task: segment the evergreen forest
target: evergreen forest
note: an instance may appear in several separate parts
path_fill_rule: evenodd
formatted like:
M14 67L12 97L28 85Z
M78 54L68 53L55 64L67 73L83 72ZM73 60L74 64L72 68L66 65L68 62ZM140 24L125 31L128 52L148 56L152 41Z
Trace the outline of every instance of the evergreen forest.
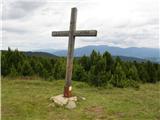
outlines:
M119 57L113 58L110 53L106 51L103 55L98 52L93 50L90 56L85 56L78 58L74 58L74 60L72 80L85 82L91 85L98 87L117 87L121 88L128 87L133 87L138 88L140 83L155 83L159 81L160 81L160 64L156 63L153 63L149 61L143 62L139 62L133 61L135 62L127 61L122 61ZM7 51L1 51L1 73L2 77L9 77L13 78L22 77L31 77L36 76L48 81L56 80L65 79L66 59L65 57L46 57L29 56L24 54L24 53L17 50L11 50L9 47Z

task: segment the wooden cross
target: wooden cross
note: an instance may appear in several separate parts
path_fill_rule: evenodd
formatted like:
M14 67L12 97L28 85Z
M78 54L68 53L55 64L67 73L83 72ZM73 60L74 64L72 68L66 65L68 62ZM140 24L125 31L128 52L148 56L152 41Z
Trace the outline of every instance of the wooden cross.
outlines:
M74 51L75 37L77 36L81 37L82 36L95 36L97 35L97 31L95 30L80 30L76 31L76 26L77 12L77 8L72 8L71 11L70 27L70 30L68 31L54 31L52 32L52 36L60 37L64 37L69 36L68 51L67 58L66 73L65 81L66 81L64 89L64 97L70 97L72 96L71 91L72 90L71 83L72 75L73 59Z

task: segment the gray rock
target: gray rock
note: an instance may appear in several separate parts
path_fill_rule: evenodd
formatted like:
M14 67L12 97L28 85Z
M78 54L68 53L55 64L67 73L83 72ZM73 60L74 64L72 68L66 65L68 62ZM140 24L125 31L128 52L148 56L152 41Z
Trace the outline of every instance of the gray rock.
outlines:
M68 98L69 101L77 101L77 97L75 96Z
M56 105L62 106L67 104L68 100L68 98L63 97L62 93L61 95L60 95L53 97L52 98L52 99Z
M66 108L71 109L72 109L76 108L76 104L75 101L68 101L68 105L67 103Z

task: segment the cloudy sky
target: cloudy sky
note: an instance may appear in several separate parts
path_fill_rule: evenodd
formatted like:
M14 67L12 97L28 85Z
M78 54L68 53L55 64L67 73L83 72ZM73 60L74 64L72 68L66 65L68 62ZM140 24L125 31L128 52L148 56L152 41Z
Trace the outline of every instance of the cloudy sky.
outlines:
M142 47L159 48L159 24L159 19L158 0L3 0L1 2L2 10L1 8L2 14L1 18L2 26L1 34L2 42L2 49L7 49L9 45L12 48L17 48L20 50L25 50L52 49L66 49L68 45L68 38L60 37L56 38L51 36L51 31L64 30L68 30L69 28L70 16L71 8L76 6L78 10L77 23L77 30L89 30L95 29L99 32L97 37L81 37L76 39L75 48L90 45L106 45L122 47Z

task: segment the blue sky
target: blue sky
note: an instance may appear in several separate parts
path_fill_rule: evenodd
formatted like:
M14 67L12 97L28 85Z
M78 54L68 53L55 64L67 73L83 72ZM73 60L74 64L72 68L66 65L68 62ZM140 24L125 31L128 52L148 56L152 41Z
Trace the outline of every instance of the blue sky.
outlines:
M1 17L2 27L1 33L2 43L1 42L2 49L7 49L9 45L12 48L17 48L21 50L27 50L50 49L67 49L68 43L68 38L56 38L51 37L51 32L61 30L68 30L69 28L70 16L71 8L76 6L78 10L77 25L77 30L86 30L95 29L99 32L97 37L87 37L76 38L75 48L90 45L106 45L122 47L142 47L159 48L159 19L158 0L33 0L14 0L3 0L1 3L2 8L1 11L3 13Z

